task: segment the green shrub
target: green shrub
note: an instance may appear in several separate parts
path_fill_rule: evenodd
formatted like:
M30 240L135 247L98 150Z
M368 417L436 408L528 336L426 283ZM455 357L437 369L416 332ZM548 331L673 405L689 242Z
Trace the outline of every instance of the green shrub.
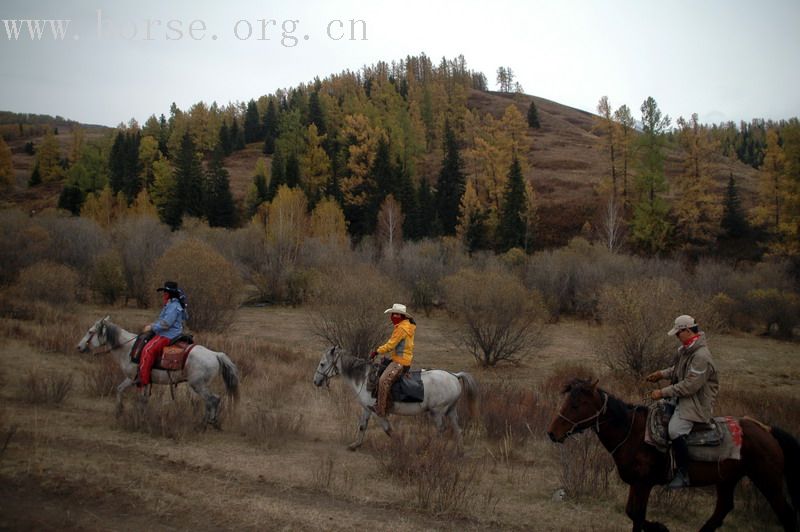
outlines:
M122 260L118 252L114 250L110 250L98 256L95 260L90 277L90 284L92 289L99 294L105 304L113 304L125 293L126 285Z

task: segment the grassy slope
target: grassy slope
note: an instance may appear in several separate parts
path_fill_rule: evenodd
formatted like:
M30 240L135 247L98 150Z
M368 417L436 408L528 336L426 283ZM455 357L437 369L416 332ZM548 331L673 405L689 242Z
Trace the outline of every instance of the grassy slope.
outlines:
M181 442L123 430L114 420L113 399L88 396L82 379L97 368L101 361L89 355L44 352L17 338L0 341L0 436L9 425L19 428L6 452L0 455L0 528L226 529L352 529L357 526L383 530L458 529L549 530L620 530L628 527L624 511L625 487L615 482L610 498L557 503L550 497L559 486L559 449L540 436L521 444L488 441L472 432L467 434L465 463L479 464L482 471L481 493L493 495L455 516L436 516L416 509L413 490L386 477L377 459L387 438L372 424L363 450L351 454L343 448L354 432L357 411L348 391L339 380L328 389L315 389L310 383L323 343L310 333L307 309L241 308L229 336L275 344L273 352L254 353L264 361L263 370L244 379L239 409L224 413L225 432L188 433ZM602 370L591 349L595 328L574 320L548 326L551 343L521 366L482 370L449 343L454 326L445 315L436 314L429 318L421 317L415 362L419 366L471 371L484 389L508 383L533 389L569 362ZM739 335L712 338L712 346L723 380L722 396L734 394L737 387L797 395L800 367L798 345ZM22 400L24 385L15 376L32 370L74 375L75 389L61 406L33 405ZM243 437L243 416L258 409L303 415L304 431L286 438L271 434L260 446ZM650 515L669 524L671 530L695 530L714 508L710 492L697 492L691 500L679 499L681 515L668 511L670 500L654 505ZM137 328L150 317L147 310L83 307L76 312L84 326L106 313L127 328ZM740 503L726 522L726 530L772 530L768 509L764 521L755 521ZM417 433L428 426L423 422L399 421L399 432ZM151 398L151 407L170 409L170 398L163 390ZM331 481L321 481L320 468L331 463ZM244 353L229 352L234 360L243 360ZM197 339L215 345L213 339L201 334ZM192 415L200 416L200 404L193 404ZM6 320L2 331L14 331ZM509 460L496 458L507 451ZM75 343L83 331L74 331ZM188 395L182 386L178 398Z

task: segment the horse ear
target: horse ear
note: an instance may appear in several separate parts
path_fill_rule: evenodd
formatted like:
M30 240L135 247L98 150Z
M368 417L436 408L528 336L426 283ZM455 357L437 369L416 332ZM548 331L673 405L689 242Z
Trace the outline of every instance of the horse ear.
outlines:
M110 320L110 315L106 315L101 321L105 322Z

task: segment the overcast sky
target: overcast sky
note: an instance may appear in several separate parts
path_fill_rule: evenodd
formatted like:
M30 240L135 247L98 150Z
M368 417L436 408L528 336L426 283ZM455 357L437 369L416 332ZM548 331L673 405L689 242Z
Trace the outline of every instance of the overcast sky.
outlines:
M319 77L383 60L389 61L424 52L435 61L463 54L470 68L484 72L494 90L497 66L511 66L525 92L593 112L599 97L607 94L614 108L627 103L637 118L642 100L653 95L662 111L675 118L697 112L703 122L800 116L800 0L683 0L435 1L242 1L6 1L0 7L0 63L3 73L0 89L0 110L55 114L83 122L113 126L132 117L142 122L151 114L168 114L171 101L183 109L198 101L225 103L246 100ZM70 19L63 39L55 39L48 23L40 40L31 38L26 22L17 37L8 34L11 19ZM350 39L350 19L365 21L356 25L355 40Z

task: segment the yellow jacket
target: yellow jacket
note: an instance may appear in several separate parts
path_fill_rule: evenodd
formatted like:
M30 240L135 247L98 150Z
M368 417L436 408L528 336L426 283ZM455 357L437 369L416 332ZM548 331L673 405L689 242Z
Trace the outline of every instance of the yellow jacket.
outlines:
M411 366L413 356L414 342L414 337L416 325L411 323L409 319L405 319L395 326L392 335L386 343L377 348L377 352L381 354L391 353L391 360L401 365L406 366Z

